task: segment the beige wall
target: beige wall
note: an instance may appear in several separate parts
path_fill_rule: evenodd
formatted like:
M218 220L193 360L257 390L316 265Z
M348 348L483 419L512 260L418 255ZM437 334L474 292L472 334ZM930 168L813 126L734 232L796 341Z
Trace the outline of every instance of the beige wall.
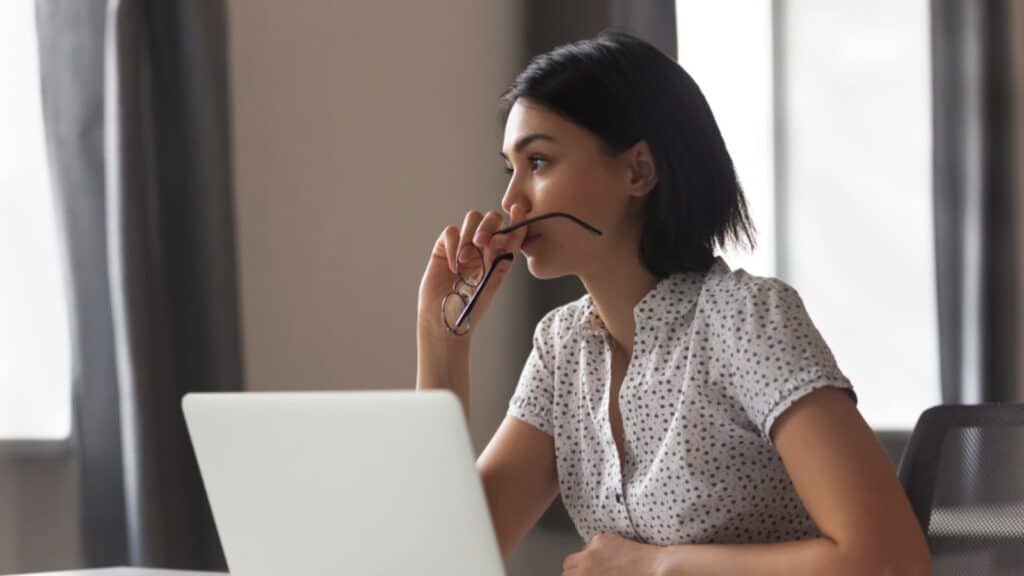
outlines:
M235 182L247 382L252 389L332 389L413 388L415 383L415 315L418 284L434 240L445 225L461 222L465 210L497 208L504 186L496 100L521 64L518 3L457 0L430 3L314 2L285 3L273 0L229 1ZM520 264L491 309L474 341L472 410L474 440L479 448L496 426L527 351L516 343L513 355L505 351L528 330L519 320L526 269Z
M28 571L71 569L82 565L81 541L78 526L77 486L73 455L70 450L32 448L25 450L5 446L0 449L0 574Z

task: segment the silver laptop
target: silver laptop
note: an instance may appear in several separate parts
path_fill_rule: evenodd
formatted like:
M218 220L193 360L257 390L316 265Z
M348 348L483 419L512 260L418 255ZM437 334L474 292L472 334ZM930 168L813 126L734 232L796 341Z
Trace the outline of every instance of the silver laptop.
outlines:
M391 391L191 393L183 398L183 410L217 528L232 576L332 575L375 576L504 576L504 568L475 463L474 453L459 402L451 391Z

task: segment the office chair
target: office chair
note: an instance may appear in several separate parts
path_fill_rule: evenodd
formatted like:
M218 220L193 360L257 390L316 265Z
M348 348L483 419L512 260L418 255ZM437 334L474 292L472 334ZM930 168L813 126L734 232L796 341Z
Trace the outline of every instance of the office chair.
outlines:
M900 479L927 538L933 559L933 575L1024 575L1024 404L980 404L976 405L946 405L930 408L920 416L898 466Z

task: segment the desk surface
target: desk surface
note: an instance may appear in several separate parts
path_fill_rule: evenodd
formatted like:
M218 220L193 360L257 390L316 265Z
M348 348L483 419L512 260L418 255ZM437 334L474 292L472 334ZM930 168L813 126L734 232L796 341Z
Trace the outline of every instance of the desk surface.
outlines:
M178 570L161 570L154 568L102 568L95 570L74 570L67 572L36 572L32 574L25 574L22 576L205 576L227 576L227 572L189 572Z

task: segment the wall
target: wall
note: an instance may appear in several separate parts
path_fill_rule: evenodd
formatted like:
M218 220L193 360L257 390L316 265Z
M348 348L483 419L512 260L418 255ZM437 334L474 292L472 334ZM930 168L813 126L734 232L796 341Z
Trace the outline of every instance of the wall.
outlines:
M447 223L461 224L465 210L497 208L504 189L496 99L519 65L517 5L453 0L443 3L403 3L401 10L388 3L287 3L248 0L229 2L235 180L247 380L251 390L413 388L415 381L415 318L418 283L435 239ZM527 350L516 343L527 328L516 320L526 269L520 264L497 298L474 341L473 433L478 446L496 426Z
M83 561L78 523L77 488L73 454L69 449L25 449L10 445L0 446L0 574L30 571L68 569L81 566Z

